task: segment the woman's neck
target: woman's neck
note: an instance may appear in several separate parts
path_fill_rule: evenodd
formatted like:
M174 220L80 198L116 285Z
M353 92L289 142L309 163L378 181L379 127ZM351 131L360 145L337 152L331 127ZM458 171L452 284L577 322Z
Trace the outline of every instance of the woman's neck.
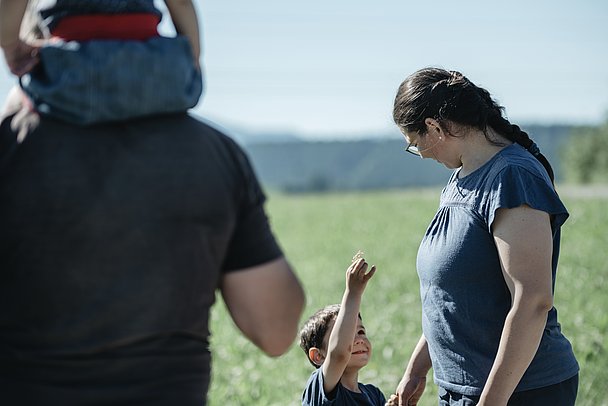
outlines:
M472 130L466 137L467 140L464 147L461 157L462 166L458 176L462 177L467 176L482 166L501 150L513 142L500 135L490 128L487 129L488 139L482 130ZM499 143L500 145L493 144L489 140Z

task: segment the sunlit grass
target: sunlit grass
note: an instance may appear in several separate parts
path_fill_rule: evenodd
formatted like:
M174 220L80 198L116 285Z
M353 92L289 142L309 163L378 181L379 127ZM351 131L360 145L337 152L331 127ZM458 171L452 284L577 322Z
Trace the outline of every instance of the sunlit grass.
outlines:
M362 316L374 348L373 361L360 372L360 381L376 384L387 394L393 391L400 378L411 351L420 334L420 306L415 268L415 257L419 242L437 206L440 189L431 190L291 196L272 194L269 199L268 209L275 232L306 290L307 306L303 318L326 304L339 302L344 288L344 272L353 254L359 249L364 250L366 259L379 267L363 298ZM581 373L578 405L607 405L605 384L608 380L608 358L606 343L608 332L608 296L605 291L608 277L608 197L579 198L569 195L564 199L571 215L563 230L561 258L555 300L563 330L572 342L581 366ZM302 390L312 369L296 342L287 354L277 359L268 358L238 334L220 300L214 309L212 320L213 375L209 401L211 406L238 405L299 405ZM420 405L437 405L436 389L429 375L429 383Z

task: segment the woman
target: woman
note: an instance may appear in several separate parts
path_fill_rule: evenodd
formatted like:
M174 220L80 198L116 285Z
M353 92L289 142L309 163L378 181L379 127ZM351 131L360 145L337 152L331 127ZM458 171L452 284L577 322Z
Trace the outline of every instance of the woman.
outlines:
M574 405L578 386L578 365L570 344L561 332L553 302L553 291L559 251L560 228L569 215L553 187L553 172L549 163L526 133L503 117L502 109L485 89L476 86L459 72L427 67L412 74L399 87L394 106L394 120L408 141L407 151L424 158L431 158L455 170L442 192L439 208L424 236L418 252L417 265L421 288L423 333L413 352L397 391L402 405L416 405L424 389L428 370L433 366L435 382L439 387L439 405Z

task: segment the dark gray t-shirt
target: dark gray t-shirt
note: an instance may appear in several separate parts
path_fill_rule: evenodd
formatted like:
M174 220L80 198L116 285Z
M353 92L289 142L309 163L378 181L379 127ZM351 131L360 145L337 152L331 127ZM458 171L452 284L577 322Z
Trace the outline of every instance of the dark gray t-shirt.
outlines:
M210 373L208 314L223 274L267 262L283 255L272 234L263 207L265 197L245 154L230 138L185 113L89 127L78 127L43 117L40 126L15 150L11 150L15 138L6 119L0 128L0 403L38 405L126 404L167 405L203 405Z
M480 395L494 360L507 313L511 304L511 297L503 276L491 229L496 210L500 208L515 208L524 204L550 214L553 234L553 249L552 268L554 285L559 253L560 228L569 215L558 197L544 168L531 154L516 143L503 149L479 169L460 179L456 170L442 192L438 211L428 228L419 248L417 262L423 311L422 320L423 332L428 342L436 383L449 390L466 395ZM548 313L547 322L538 351L515 391L537 388L558 383L576 374L578 365L569 342L561 333L556 309L552 308Z
M323 377L322 368L318 368L310 376L302 396L302 406L349 406L353 405L370 406L384 406L386 402L384 394L375 385L359 383L360 394L346 389L339 381L334 390L329 393L325 393L323 386Z

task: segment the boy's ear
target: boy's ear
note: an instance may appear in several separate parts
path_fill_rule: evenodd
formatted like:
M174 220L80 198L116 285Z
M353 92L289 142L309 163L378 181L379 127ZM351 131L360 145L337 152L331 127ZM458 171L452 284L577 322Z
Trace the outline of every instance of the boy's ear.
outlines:
M315 347L311 347L308 352L309 359L316 365L319 366L324 362L325 357L321 351L321 350Z

